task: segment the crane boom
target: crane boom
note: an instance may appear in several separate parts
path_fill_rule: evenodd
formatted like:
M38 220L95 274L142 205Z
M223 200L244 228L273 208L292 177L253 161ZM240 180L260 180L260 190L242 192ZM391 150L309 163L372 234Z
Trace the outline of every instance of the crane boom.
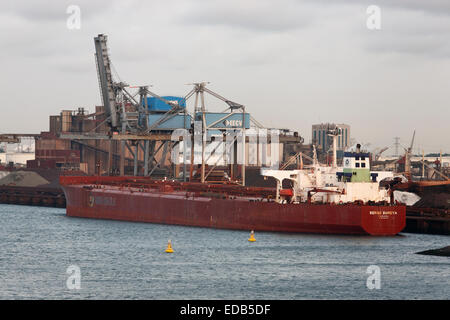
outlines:
M409 152L412 152L413 144L414 144L415 134L415 130L414 130L412 138L410 147L409 148Z
M382 153L388 149L389 149L389 147L385 147L383 148L375 154L375 160L378 161L381 156Z
M110 121L111 127L115 129L119 126L118 116L116 102L116 95L114 89L114 85L112 77L110 61L108 53L107 42L107 35L100 34L94 39L96 54L96 59L98 70L98 74L100 85L101 90L101 94L107 117L110 117Z

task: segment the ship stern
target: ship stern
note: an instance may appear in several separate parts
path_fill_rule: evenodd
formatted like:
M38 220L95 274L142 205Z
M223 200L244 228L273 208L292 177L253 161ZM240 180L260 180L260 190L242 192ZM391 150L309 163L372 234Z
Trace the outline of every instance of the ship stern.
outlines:
M393 206L361 206L361 220L363 229L370 235L379 236L384 236L395 235L401 232L406 227L406 206L402 205L397 205Z

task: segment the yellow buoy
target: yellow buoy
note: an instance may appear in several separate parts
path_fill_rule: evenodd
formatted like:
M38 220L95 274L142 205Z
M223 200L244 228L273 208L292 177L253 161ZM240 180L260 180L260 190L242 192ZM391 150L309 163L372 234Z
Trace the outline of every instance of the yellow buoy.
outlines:
M250 234L250 238L247 240L251 242L257 241L256 240L254 236L254 231L252 230Z
M173 253L174 251L172 247L171 241L169 238L168 243L168 245L166 250L164 251L167 253Z

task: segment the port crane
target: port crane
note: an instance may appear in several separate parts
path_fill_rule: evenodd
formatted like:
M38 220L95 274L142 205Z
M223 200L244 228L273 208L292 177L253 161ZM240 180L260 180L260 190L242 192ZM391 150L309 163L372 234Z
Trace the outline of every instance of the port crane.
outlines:
M155 93L149 90L149 86L138 86L138 91L135 95L126 88L135 88L122 81L115 82L112 73L112 63L108 51L107 40L107 36L103 34L99 34L94 40L96 53L95 53L98 77L102 100L109 125L113 131L125 133L128 132L146 134L158 127L163 123L169 120L175 115L186 110L177 103L167 100ZM207 82L202 82L198 83L192 83L193 89L182 99L185 101L195 95L195 111L206 112L204 101L204 93L208 93L218 99L224 101L232 112L239 109L244 109L243 105L226 98L206 87ZM148 115L147 100L148 95L154 97L162 101L171 107L160 120L150 125L147 121L137 121ZM127 109L127 105L131 105L135 109L131 111ZM199 97L201 100L201 109L198 105ZM139 99L134 98L139 94Z
M165 99L148 89L149 86L139 86L138 94L132 94L127 88L131 87L126 83L121 81L115 82L112 75L112 65L107 46L107 36L103 34L99 34L94 40L96 53L95 53L98 76L102 100L109 125L113 131L124 133L130 132L133 133L147 133L165 121L169 120L171 116L183 110L178 104ZM148 121L144 121L140 122L139 119L143 119L148 114L147 101L147 96L152 96L171 106L171 110L167 112L165 117L152 126L148 126ZM126 107L131 105L134 110L130 110ZM134 99L139 93L139 100Z
M149 142L146 137L150 137L164 122L168 121L180 113L188 114L186 108L181 107L177 102L169 101L149 90L149 86L130 87L126 82L115 80L113 76L113 67L108 50L107 35L99 34L94 40L97 72L101 96L105 111L106 121L110 127L113 139L122 136L124 139L128 137L136 138L135 143L136 147L134 152L127 146L134 156L135 160L135 176L137 172L137 156L139 140L145 140L144 163L144 175L150 175L153 171L148 168L148 160L156 157L148 155L149 150L155 150L156 139L150 139L153 146L149 146ZM219 122L225 120L238 112L242 112L243 120L245 115L245 107L241 104L226 98L206 87L208 82L191 83L194 87L184 96L183 101L187 102L190 98L195 97L194 110L194 117L201 113L202 133L203 138L202 149L201 181L204 183L209 174L205 172L205 147L207 131ZM230 112L212 124L207 124L205 117L206 110L205 103L205 93L223 101ZM155 123L149 123L149 111L147 103L149 96L157 98L170 106L170 110L166 111ZM180 141L172 142L169 134L163 144L170 143L172 148ZM261 124L251 117L251 121L256 127L263 128ZM245 164L242 169L242 183L245 184ZM244 121L242 121L243 127L234 129L241 129L245 140L245 134ZM138 88L136 93L131 93L130 88ZM124 147L124 141L122 141L122 150ZM192 164L191 166L191 179L192 177Z

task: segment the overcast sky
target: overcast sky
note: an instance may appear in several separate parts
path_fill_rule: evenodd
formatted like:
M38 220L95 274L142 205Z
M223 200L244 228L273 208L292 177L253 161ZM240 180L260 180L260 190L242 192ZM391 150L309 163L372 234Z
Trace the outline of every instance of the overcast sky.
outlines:
M268 127L296 129L310 143L312 124L324 122L346 123L351 126L353 139L380 147L393 145L395 135L405 147L416 129L416 150L450 152L450 0L332 0L276 0L241 0L87 1L33 1L9 0L0 2L0 68L1 101L0 132L18 132L35 133L48 130L48 115L59 114L61 109L84 107L92 111L101 101L95 66L93 37L100 33L108 34L112 62L121 79L132 85L152 84L154 92L163 95L185 95L190 89L188 82L211 81L209 88L234 101L244 104L253 117ZM369 30L366 24L369 15L366 11L369 5L378 5L381 11L381 30ZM77 4L81 10L81 29L67 29L67 7ZM215 112L225 109L221 102L208 99L208 109Z

